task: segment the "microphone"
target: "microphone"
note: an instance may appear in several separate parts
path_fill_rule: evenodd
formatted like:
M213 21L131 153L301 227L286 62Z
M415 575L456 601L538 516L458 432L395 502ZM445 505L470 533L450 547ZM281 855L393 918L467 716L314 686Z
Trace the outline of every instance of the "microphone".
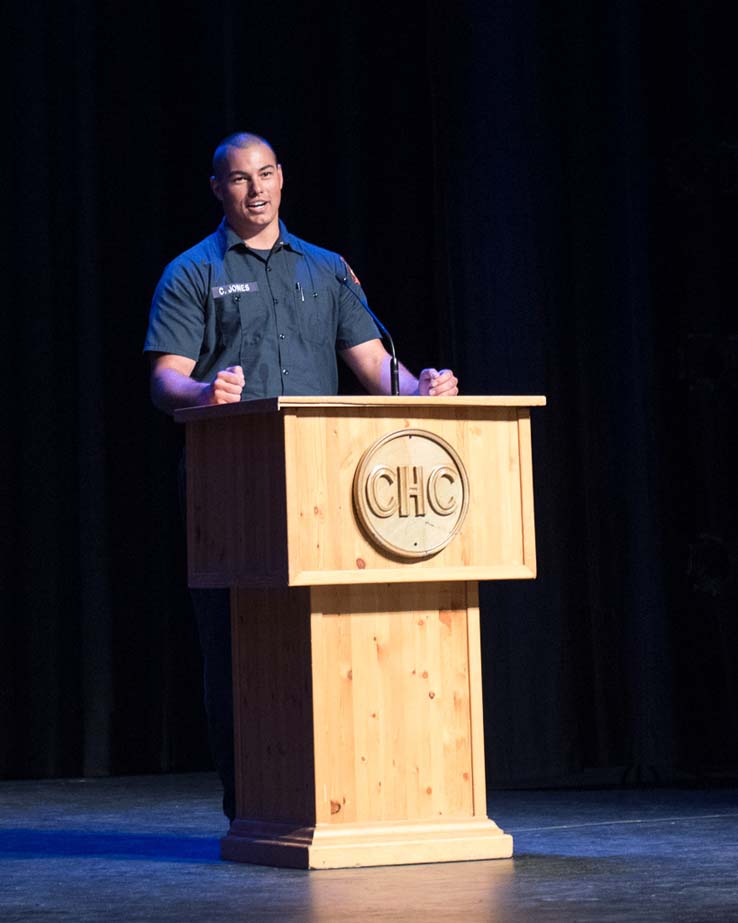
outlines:
M399 367L393 339L386 327L379 319L367 303L350 285L348 281L348 276L337 273L336 278L357 300L372 319L389 346L390 356L390 374L391 396L400 396L399 377Z

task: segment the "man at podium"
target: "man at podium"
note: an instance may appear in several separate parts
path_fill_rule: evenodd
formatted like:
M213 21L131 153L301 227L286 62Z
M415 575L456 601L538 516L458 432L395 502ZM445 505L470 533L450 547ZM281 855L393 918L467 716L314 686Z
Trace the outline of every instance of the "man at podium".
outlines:
M238 133L225 138L214 152L211 187L225 214L216 231L168 264L154 293L144 350L151 360L151 393L154 404L168 414L179 408L285 395L330 395L338 392L337 355L341 356L369 394L390 394L390 359L368 310L357 278L341 257L292 235L278 217L284 176L272 145L253 133ZM234 813L231 666L228 590L192 590L204 661L206 709L215 761L224 787L224 811L231 819ZM402 395L452 396L458 393L458 381L451 370L424 369L417 378L400 365L398 386Z

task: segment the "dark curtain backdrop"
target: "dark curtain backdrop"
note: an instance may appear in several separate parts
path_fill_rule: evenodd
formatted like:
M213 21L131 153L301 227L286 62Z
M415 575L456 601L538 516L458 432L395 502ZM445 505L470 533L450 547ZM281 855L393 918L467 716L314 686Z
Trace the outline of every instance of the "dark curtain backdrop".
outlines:
M393 7L357 2L254 4L232 0L124 5L83 0L64 5L27 0L6 16L6 136L2 187L5 327L0 740L0 772L5 778L182 770L209 766L200 696L199 658L187 595L173 472L182 433L148 405L147 370L140 353L151 292L166 261L211 231L219 215L208 185L210 152L223 135L241 128L270 137L285 168L284 218L294 232L346 255L411 367L452 365L466 394L546 393L550 404L533 417L540 578L482 588L488 771L497 785L613 777L629 781L719 780L738 766L737 497L738 351L734 255L738 217L738 77L730 5L683 0L670 4L466 0L453 6L410 1Z

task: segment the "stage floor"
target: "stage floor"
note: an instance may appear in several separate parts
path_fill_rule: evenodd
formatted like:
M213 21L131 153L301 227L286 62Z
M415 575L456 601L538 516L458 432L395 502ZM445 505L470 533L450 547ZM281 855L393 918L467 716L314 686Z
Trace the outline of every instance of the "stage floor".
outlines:
M178 921L321 921L364 920L563 921L738 921L738 789L690 789L492 792L488 814L516 839L514 860L308 872L223 863L218 856L218 841L227 826L219 812L218 784L212 773L169 776L0 783L0 919L4 921Z

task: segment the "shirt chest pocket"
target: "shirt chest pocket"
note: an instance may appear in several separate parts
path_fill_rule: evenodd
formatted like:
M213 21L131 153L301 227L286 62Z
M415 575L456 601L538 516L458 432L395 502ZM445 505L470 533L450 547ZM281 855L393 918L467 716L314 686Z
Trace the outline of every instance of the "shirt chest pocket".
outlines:
M238 293L225 296L216 300L216 318L219 340L222 346L227 347L239 342L248 345L258 344L264 337L269 320L265 307L256 293Z
M318 292L317 296L310 292L297 291L296 296L297 309L300 320L300 328L303 338L312 343L322 345L334 345L336 337L336 311L333 299L325 292Z

